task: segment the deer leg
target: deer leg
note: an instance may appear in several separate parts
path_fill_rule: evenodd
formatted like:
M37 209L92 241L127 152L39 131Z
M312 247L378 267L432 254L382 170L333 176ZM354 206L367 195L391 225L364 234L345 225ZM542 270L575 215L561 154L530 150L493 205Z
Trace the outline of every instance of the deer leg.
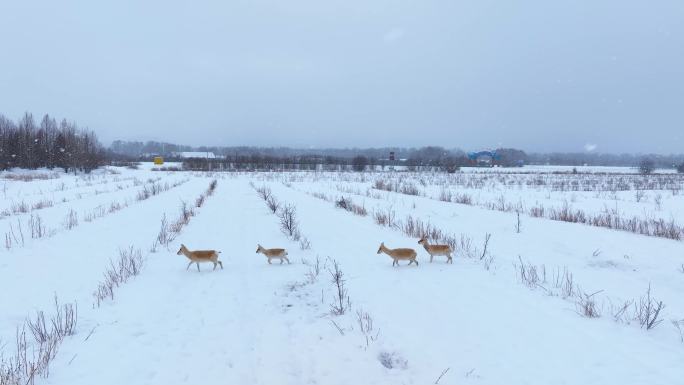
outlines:
M279 263L282 264L284 263L284 258L280 258L281 262Z
M194 261L190 261L186 268L186 272L187 271L193 262Z
M447 257L448 257L448 261L446 262L453 264L453 262L451 254L448 254Z
M200 267L199 262L196 262L198 272L200 272Z
M433 261L433 256L434 255L430 254L430 263L434 262Z
M286 260L289 265L290 263L290 262L288 258L286 256L285 259Z
M416 265L417 267L419 265L418 261L415 259L413 259L412 262L414 262Z
M213 270L215 271L217 266L217 262L213 262Z
M271 264L271 258L268 258L268 263Z
M223 265L221 261L217 261L221 268L223 271Z

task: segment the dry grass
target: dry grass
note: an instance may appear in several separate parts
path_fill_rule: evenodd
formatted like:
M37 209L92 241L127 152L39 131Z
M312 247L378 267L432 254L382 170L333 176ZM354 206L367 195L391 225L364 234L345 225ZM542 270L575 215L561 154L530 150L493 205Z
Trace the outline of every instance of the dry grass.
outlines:
M171 222L167 221L166 214L163 214L160 225L160 229L156 238L150 250L152 252L156 252L159 246L163 246L168 249L169 244L175 240L185 226L188 225L192 217L196 215L195 208L199 208L204 205L208 197L212 196L215 191L218 182L214 179L210 184L206 191L196 198L194 206L189 205L186 201L181 201L179 217L175 221Z
M37 377L47 378L50 373L50 363L55 357L59 346L65 337L75 334L78 321L78 308L76 303L60 304L56 294L54 300L54 313L48 316L42 311L37 311L34 318L27 318L23 326L16 328L15 348L8 356L0 350L0 385L16 385L33 384ZM33 337L32 342L27 336L27 328ZM5 348L0 343L0 349Z
M345 285L346 281L344 278L344 274L341 269L338 262L335 260L331 260L331 265L328 269L331 278L331 282L335 289L335 293L333 302L330 305L331 314L339 316L345 314L347 310L351 309L351 303Z
M58 179L61 175L58 173L42 173L20 174L6 173L3 177L4 179L12 181L31 182L37 180L41 180Z
M368 212L365 207L356 204L349 198L342 197L336 201L335 204L336 207L343 209L352 213L359 216L367 216Z
M71 230L77 226L78 226L78 216L75 210L71 209L67 215L63 223L65 229L67 230Z
M299 243L302 250L310 249L310 243L308 239L302 235L297 217L296 207L294 204L280 203L278 201L272 193L270 188L265 186L257 187L252 184L259 197L263 199L270 211L278 217L281 231L290 239Z
M396 219L396 215L394 211L390 208L385 211L373 211L373 218L376 224L383 226L390 227L397 227Z
M597 304L595 297L595 295L601 292L601 291L590 294L582 293L577 295L576 308L577 313L584 317L589 318L597 318L601 317L602 309Z
M148 184L144 185L142 189L138 191L136 196L136 200L141 201L148 199L153 196L155 196L167 191L180 185L188 181L186 180L188 179L175 182L172 185L167 182L163 184L159 182L160 178L154 179L149 178L147 182ZM133 185L136 185L135 180Z
M665 307L664 303L651 296L651 285L649 284L646 294L639 299L638 302L635 301L634 319L639 322L640 326L646 330L650 330L658 326L662 321L660 313Z
M454 176L449 175L436 177L430 174L427 183L424 176L419 177L421 184L442 185L455 185L467 188L481 189L487 187L491 189L519 187L546 187L553 191L594 191L602 193L634 190L638 202L645 200L645 190L670 190L673 195L678 195L683 185L684 177L673 175L642 176L626 175L547 174L537 173L503 174L492 175L460 174ZM526 210L518 203L507 202L503 193L498 199L487 202L479 202L478 206L497 211L508 212L525 212L534 217L588 225L631 232L644 235L677 240L684 240L684 226L678 224L673 220L666 220L661 218L641 217L625 217L616 212L607 210L597 214L592 214L582 210L572 208L567 201L560 207L546 207L538 203ZM408 174L398 177L374 180L373 189L410 195L423 195L410 181L411 177L416 178L421 174ZM472 197L466 193L455 193L443 187L440 193L435 199L470 205L474 205ZM656 208L660 211L662 196L656 195L655 200Z
M31 214L28 221L28 225L32 239L38 239L48 237L54 235L55 231L53 230L48 230L42 219L39 215L35 214Z
M114 301L114 293L115 289L127 282L132 278L140 274L144 261L141 250L130 246L128 249L119 249L119 257L116 261L110 260L110 264L104 274L104 279L98 285L93 295L95 301L93 307L100 307L103 302L108 298Z

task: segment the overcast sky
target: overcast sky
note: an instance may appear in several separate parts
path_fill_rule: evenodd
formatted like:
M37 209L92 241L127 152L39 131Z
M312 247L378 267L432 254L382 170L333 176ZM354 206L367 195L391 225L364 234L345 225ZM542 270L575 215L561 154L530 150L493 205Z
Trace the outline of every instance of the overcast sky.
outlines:
M3 0L0 4L0 113L16 120L26 111L69 118L96 131L106 145L114 139L166 141L196 145L247 145L317 147L363 147L439 145L467 150L504 146L533 151L684 152L684 0L413 0L325 0L107 1Z

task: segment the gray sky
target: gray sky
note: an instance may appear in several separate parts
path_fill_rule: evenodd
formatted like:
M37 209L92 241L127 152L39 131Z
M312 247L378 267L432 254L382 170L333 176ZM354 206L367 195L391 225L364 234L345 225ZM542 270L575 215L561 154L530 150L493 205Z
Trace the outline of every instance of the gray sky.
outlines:
M533 151L684 152L684 16L684 0L442 0L331 0L101 1L7 0L0 3L0 112L15 120L27 111L72 119L95 130L106 144L114 139L159 140L196 145L249 145L315 147L362 147L438 145L471 149L507 146Z

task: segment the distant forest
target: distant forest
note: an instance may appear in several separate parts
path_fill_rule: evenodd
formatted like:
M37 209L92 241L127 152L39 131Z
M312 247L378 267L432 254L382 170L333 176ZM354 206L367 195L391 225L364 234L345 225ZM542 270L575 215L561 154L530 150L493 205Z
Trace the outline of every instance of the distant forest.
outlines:
M146 142L117 140L107 149L100 144L94 132L64 119L59 121L46 114L38 121L28 112L15 122L0 114L0 170L17 167L31 169L39 168L62 169L66 172L78 170L88 172L104 164L120 161L150 160L155 156L162 156L168 160L181 160L177 153L189 151L212 152L220 158L212 161L186 163L199 169L210 167L212 162L222 168L253 169L315 169L314 165L325 165L327 169L337 169L335 165L348 169L362 170L369 166L405 165L410 169L437 169L452 172L461 167L473 164L463 150L432 146L417 148L386 147L382 148L304 149L281 147L270 148L242 146L224 147L208 146L196 147L151 141ZM506 167L524 164L542 165L591 166L617 166L638 167L646 161L658 168L678 168L684 172L684 155L572 153L526 153L519 149L500 148L496 150L500 157L495 163ZM390 160L390 152L394 153L394 160Z
M360 156L366 158L369 164L380 165L387 162L390 152L394 152L399 163L410 165L436 165L445 164L463 166L470 164L465 153L462 149L448 149L436 146L412 148L386 147L382 148L308 149L301 149L282 147L267 148L242 146L228 147L206 146L196 147L151 141L143 142L116 140L109 149L114 153L136 159L150 159L156 154L173 160L173 153L189 151L212 152L219 156L238 161L247 158L257 160L262 158L271 159L297 159L324 160L320 163L332 163L351 164L354 158ZM501 155L500 165L513 167L519 160L526 164L538 165L593 166L616 166L637 167L645 159L652 160L657 168L673 168L684 163L684 154L674 155L646 154L606 154L589 152L577 153L527 153L521 150L500 148L495 150Z
M105 149L99 142L94 132L78 127L75 122L70 122L64 119L58 124L56 119L46 114L38 123L31 113L26 113L16 123L0 114L0 170L17 167L31 169L43 167L52 169L59 168L67 172L71 170L78 170L88 172L105 163L107 156Z

